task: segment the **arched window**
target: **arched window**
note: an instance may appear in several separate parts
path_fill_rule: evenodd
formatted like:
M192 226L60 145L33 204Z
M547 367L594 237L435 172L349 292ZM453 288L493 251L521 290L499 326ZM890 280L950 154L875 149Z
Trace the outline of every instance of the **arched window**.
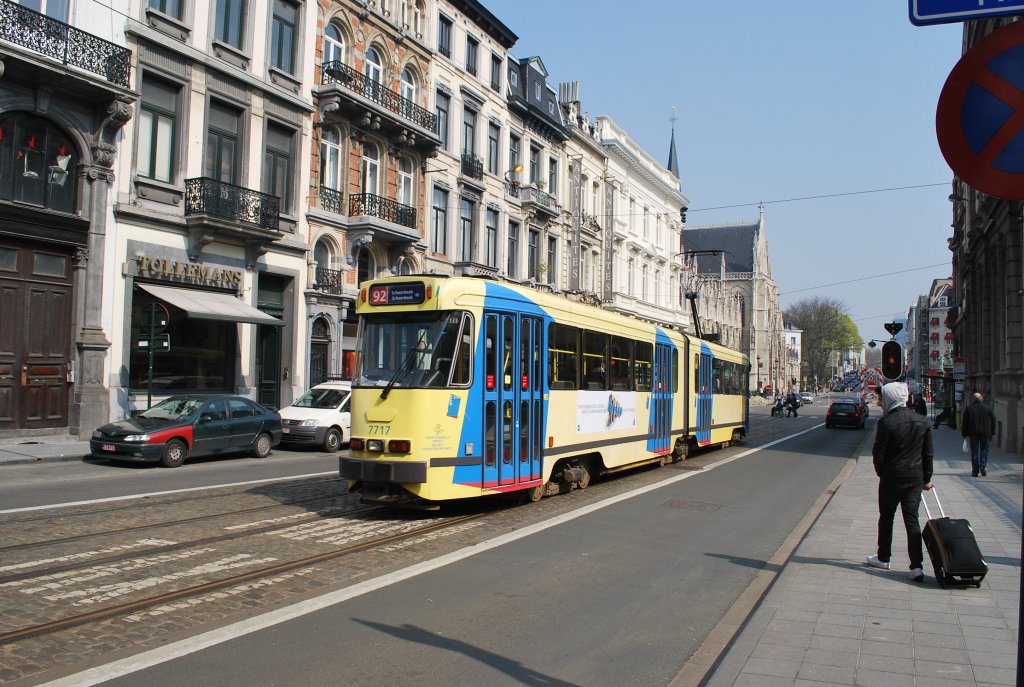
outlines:
M324 32L323 59L323 63L337 62L344 63L346 59L346 52L347 48L344 35L336 24L330 22Z
M367 141L362 144L361 185L361 189L364 194L378 194L378 184L380 152L378 147L373 143Z
M340 132L337 127L326 127L321 129L320 160L320 185L333 190L340 190L342 176L341 167L342 153Z
M407 67L402 72L400 79L400 95L411 102L415 103L416 93L416 83L415 78L411 70Z
M362 69L362 73L371 83L367 84L368 94L373 98L377 97L377 90L382 89L381 81L384 76L383 62L377 48L370 48L367 52L367 59L366 64Z
M316 261L318 269L331 267L331 252L329 247L325 241L320 240L315 244L313 254L314 260Z
M398 163L398 202L408 206L413 206L413 163L409 158L401 157Z
M376 272L375 261L371 252L365 247L360 247L356 260L357 268L357 283L360 284L374 277Z
M0 199L11 200L68 213L75 212L78 155L67 136L45 119L28 114L18 113L0 117Z

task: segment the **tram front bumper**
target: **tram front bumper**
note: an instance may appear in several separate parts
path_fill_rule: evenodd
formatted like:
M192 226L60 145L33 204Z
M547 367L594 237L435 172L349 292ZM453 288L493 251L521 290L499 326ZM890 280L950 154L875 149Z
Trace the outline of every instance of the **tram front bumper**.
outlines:
M427 463L416 461L364 460L347 457L339 457L339 474L341 478L356 481L398 484L423 483L427 481Z

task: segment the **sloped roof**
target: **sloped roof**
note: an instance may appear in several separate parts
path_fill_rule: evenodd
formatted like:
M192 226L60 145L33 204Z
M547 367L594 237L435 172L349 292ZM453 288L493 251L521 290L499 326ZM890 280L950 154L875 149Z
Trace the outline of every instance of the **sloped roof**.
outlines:
M753 223L686 228L682 233L683 251L692 251L717 250L725 252L725 272L736 273L753 272L755 263L754 247L758 239L759 223ZM722 259L718 256L711 255L697 257L698 270L703 273L708 272L719 272Z

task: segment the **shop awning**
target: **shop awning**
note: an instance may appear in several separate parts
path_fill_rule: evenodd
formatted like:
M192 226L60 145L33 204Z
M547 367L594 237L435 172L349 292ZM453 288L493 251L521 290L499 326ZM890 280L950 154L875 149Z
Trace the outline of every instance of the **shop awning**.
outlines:
M191 318L211 320L241 322L277 326L283 326L283 321L259 310L229 294L148 284L138 284L138 286L155 297L187 312Z

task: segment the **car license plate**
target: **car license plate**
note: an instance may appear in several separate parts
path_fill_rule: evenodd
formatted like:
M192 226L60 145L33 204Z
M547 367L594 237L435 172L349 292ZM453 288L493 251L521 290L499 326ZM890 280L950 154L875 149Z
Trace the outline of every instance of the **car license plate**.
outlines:
M288 434L290 431L290 429L286 427L281 429L283 434Z
M108 444L102 444L101 447L102 450L111 452L116 451L116 447L114 445Z

